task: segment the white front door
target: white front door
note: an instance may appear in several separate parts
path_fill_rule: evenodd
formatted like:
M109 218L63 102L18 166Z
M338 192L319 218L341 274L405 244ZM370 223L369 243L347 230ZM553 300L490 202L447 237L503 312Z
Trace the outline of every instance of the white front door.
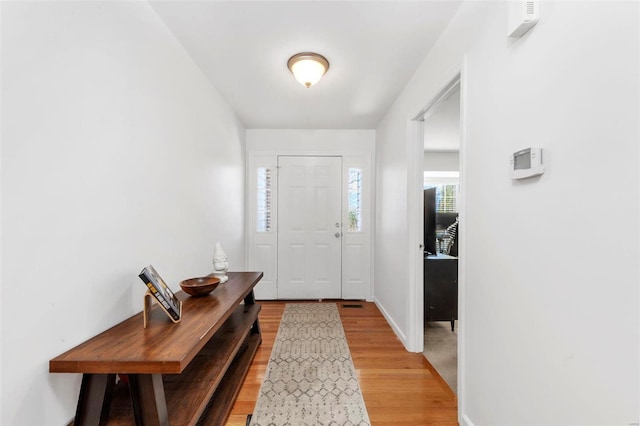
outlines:
M341 243L342 237L341 204L342 159L338 157L311 157L279 156L278 161L278 274L277 295L278 299L314 299L341 298Z

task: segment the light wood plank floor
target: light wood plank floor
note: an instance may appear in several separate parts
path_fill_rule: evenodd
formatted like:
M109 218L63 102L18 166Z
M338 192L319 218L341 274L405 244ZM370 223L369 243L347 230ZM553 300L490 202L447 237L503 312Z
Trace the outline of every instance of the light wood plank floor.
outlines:
M407 352L377 308L374 303L329 301L337 304L355 367L357 371L364 399L372 425L457 425L457 400L455 395L422 354ZM228 419L227 426L245 426L247 414L253 411L286 302L259 302L263 306L259 318L263 335L263 340ZM363 308L351 308L342 306L358 304Z

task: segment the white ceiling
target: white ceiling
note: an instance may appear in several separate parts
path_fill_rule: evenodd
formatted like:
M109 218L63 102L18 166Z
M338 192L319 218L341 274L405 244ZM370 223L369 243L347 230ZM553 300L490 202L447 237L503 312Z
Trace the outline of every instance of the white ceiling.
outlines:
M150 0L150 4L248 128L346 128L373 129L390 107L460 5L461 0L429 1L269 1L182 1ZM326 57L330 63L330 69L320 82L308 89L299 84L285 66L290 56L301 51L314 51Z

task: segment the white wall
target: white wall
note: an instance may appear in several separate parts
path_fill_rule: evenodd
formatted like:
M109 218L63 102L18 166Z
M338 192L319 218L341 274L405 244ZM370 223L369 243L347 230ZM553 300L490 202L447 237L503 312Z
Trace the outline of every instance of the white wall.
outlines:
M424 146L423 171L459 171L459 153L461 137L460 126L460 90L459 85L448 94L445 99L440 101L427 112L424 122Z
M491 425L628 424L640 421L639 362L639 220L638 137L639 14L637 2L542 2L541 21L517 43L506 39L506 2L466 2L377 129L378 198L378 231L376 239L376 299L402 332L407 331L408 275L408 247L413 246L404 221L412 214L407 209L407 166L413 153L407 153L408 122L446 85L467 57L463 78L463 107L466 113L466 139L463 143L463 201L467 207L461 223L466 297L463 302L460 404L462 424ZM531 145L543 146L546 170L542 177L516 183L509 179L507 158L514 150ZM616 200L617 208L611 210L609 200Z
M424 171L459 171L459 152L432 152L424 151L423 168Z
M2 292L2 260L3 262L2 249L3 245L2 238L2 210L2 182L3 170L2 161L2 146L3 124L2 111L4 107L3 98L3 86L1 82L4 81L3 76L2 58L3 34L1 25L2 23L2 6L0 5L0 331L3 331L3 318L4 316L2 307L3 303ZM2 392L2 384L3 346L2 339L0 335L0 421L3 417L3 410L1 400Z
M436 152L441 151L450 152L459 151L461 135L460 132L460 88L457 84L442 100L438 100L436 105L432 106L425 115L424 126L424 147L425 151L432 151Z
M274 152L301 155L312 155L320 153L331 155L366 154L372 154L375 149L375 130L343 129L319 129L315 130L303 129L246 129L247 138L246 142L247 152Z
M220 241L229 257L232 270L244 269L244 127L146 2L2 2L2 258L2 371L2 425L63 425L74 416L81 375L48 373L48 360L140 310L144 285L136 275L151 262L175 290L180 280L209 273L215 241Z

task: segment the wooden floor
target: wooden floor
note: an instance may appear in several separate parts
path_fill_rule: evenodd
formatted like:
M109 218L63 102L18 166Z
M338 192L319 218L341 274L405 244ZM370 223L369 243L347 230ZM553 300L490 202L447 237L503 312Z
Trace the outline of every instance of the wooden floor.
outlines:
M374 303L332 301L337 304L355 367L357 371L365 403L372 425L457 425L457 400L455 395L422 354L407 352L377 308ZM244 426L248 414L253 411L286 302L260 302L263 306L259 318L263 335L263 340L228 419L227 425ZM362 305L362 308L346 307L342 305Z

